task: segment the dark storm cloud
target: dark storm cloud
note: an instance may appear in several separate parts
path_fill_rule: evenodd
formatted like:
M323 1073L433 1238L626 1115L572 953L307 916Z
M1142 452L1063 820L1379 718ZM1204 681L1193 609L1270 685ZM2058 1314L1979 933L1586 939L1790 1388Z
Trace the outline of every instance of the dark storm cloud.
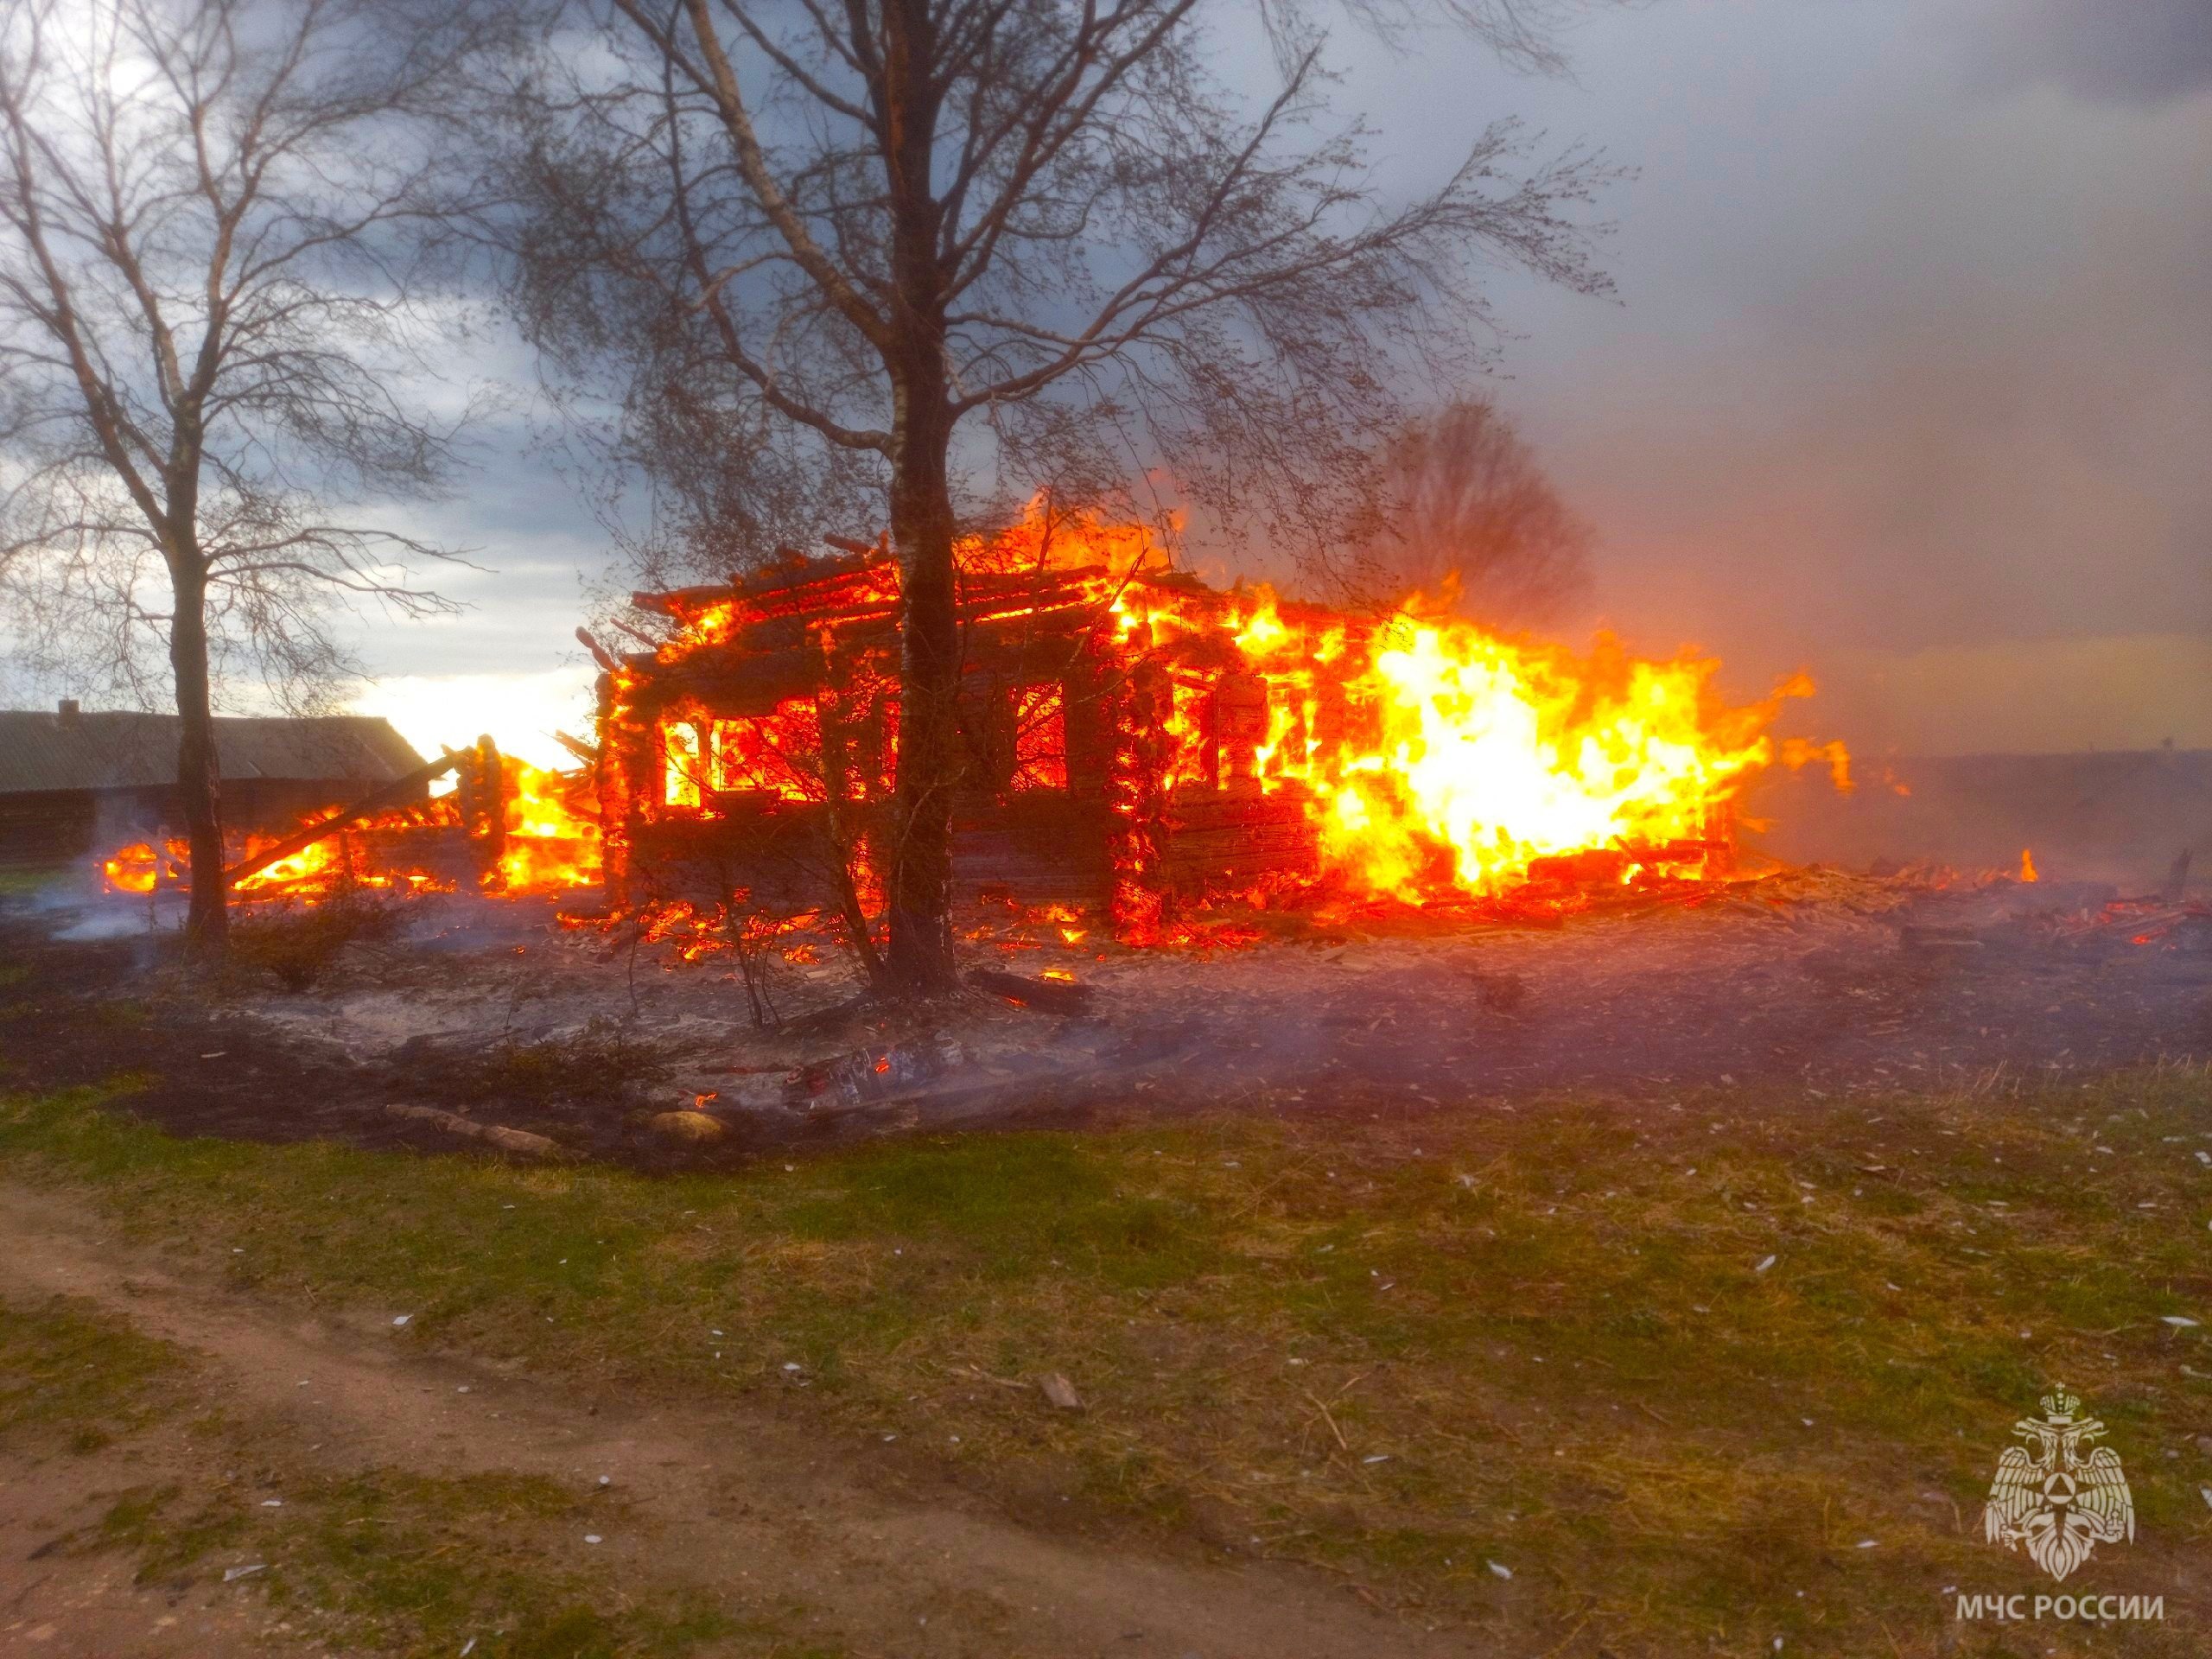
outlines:
M2190 96L2212 86L2212 0L2013 0L1993 10L1977 28L1986 73L1999 86L2046 79L2085 99L2116 103L2151 102Z

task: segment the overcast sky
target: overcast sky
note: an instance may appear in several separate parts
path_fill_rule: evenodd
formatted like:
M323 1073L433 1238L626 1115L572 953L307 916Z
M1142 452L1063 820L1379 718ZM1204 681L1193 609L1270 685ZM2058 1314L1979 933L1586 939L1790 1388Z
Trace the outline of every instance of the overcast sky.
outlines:
M1617 302L1591 301L1502 276L1494 289L1506 340L1494 388L1599 534L1597 595L1577 630L1605 623L1656 652L1695 641L1724 657L1731 687L1749 694L1801 664L1823 686L1796 721L1875 753L2212 745L2212 0L1658 0L1593 14L1572 33L1572 80L1514 77L1464 48L1351 51L1340 103L1368 112L1386 187L1433 183L1491 117L1522 114L1552 148L1581 139L1637 171L1606 202ZM579 573L599 569L604 539L552 464L497 435L473 491L423 527L475 547L499 575L446 584L478 607L454 623L369 630L362 649L384 679L363 706L392 712L418 744L469 737L480 724L528 753L556 718L583 725ZM526 382L519 355L494 369Z

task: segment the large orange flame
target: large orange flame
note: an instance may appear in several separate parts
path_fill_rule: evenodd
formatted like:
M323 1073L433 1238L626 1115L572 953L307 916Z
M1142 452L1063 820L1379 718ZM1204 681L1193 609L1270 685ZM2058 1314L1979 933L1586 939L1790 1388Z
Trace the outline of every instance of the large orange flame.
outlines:
M1414 898L1440 850L1449 849L1451 884L1467 892L1491 893L1524 877L1535 859L1596 849L1656 847L1707 836L1715 810L1771 752L1755 717L1717 705L1708 689L1717 663L1686 658L1664 663L1630 659L1608 639L1582 659L1558 647L1517 646L1465 625L1417 625L1376 652L1352 688L1372 697L1378 728L1370 747L1341 748L1317 779L1325 855L1370 887Z
M1728 837L1727 811L1751 775L1777 760L1794 766L1822 760L1848 789L1847 756L1840 744L1777 743L1766 734L1784 699L1811 695L1810 679L1794 675L1762 702L1734 707L1715 691L1718 661L1687 652L1669 659L1637 658L1605 634L1584 654L1552 644L1513 640L1413 602L1379 624L1309 611L1288 620L1276 595L1264 588L1232 594L1225 623L1201 618L1176 597L1131 591L1116 602L1123 639L1163 645L1211 626L1230 632L1245 666L1265 683L1268 726L1250 762L1263 791L1296 784L1308 791L1325 869L1354 889L1412 900L1439 892L1493 894L1523 881L1539 860L1592 852L1617 852L1616 876L1706 874ZM1198 690L1179 684L1171 728L1182 741L1173 779L1228 786L1232 776L1207 779L1197 728ZM1217 762L1226 773L1239 763L1231 753Z
M498 864L501 880L508 892L547 892L597 882L601 872L601 830L588 804L589 775L567 773L540 768L507 756L502 758L506 777L505 846Z

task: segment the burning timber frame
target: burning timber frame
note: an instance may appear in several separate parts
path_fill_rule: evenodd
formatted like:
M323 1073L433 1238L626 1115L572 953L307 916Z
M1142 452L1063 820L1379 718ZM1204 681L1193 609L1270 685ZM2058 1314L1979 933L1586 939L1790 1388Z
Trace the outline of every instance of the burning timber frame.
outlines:
M518 798L517 768L486 734L462 750L448 749L348 804L327 806L294 831L274 839L240 830L244 852L221 872L225 890L249 897L319 896L334 884L505 891L514 873L529 880L540 855L526 854L518 872L507 868ZM160 849L147 840L118 847L102 866L112 890L147 894L189 886L189 852L181 837L162 837ZM525 817L531 834L518 840L524 848L550 849L563 864L595 845L595 836L561 836L556 831L577 822L573 807L563 803L554 836ZM450 771L457 784L450 800L432 800L429 785Z
M960 898L1107 906L1124 936L1143 938L1186 899L1280 875L1312 876L1318 847L1302 785L1261 778L1270 725L1269 688L1237 649L1232 613L1238 599L1150 559L1126 569L977 558L963 563L957 604L964 665L959 710L964 761L955 805L955 891ZM899 601L896 568L883 546L838 540L842 558L788 553L777 566L727 584L632 595L633 606L677 628L658 650L614 657L580 630L600 662L598 778L607 897L620 909L676 897L728 899L741 890L764 910L829 901L856 921L874 872L886 868L897 720ZM1348 718L1342 697L1326 687L1298 716L1308 735L1332 739ZM1334 613L1285 603L1281 619L1339 628L1361 626Z

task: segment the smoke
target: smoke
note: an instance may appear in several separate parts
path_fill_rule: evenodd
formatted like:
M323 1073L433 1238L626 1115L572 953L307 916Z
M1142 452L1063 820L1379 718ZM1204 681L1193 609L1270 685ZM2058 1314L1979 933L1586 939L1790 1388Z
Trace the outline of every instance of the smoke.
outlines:
M1880 710L1845 737L1904 749L2060 748L2082 734L2063 691L2089 640L2129 697L2107 699L2094 726L2104 741L2148 747L2202 729L2212 689L2193 672L2212 623L2212 5L2170 0L2116 9L2082 0L1873 3L1780 8L1714 3L1608 14L1577 36L1577 86L1548 86L1534 118L1637 164L1640 175L1610 200L1621 304L1606 308L1529 289L1498 295L1510 326L1504 397L1573 506L1598 526L1597 604L1583 621L1608 621L1649 650L1694 641L1722 655L1739 690L1802 664L1830 690L1800 717ZM1399 65L1394 132L1446 127L1446 78ZM1956 700L1925 719L1882 687L1916 681ZM2050 696L2020 700L2048 663ZM1527 101L1526 80L1497 93Z

